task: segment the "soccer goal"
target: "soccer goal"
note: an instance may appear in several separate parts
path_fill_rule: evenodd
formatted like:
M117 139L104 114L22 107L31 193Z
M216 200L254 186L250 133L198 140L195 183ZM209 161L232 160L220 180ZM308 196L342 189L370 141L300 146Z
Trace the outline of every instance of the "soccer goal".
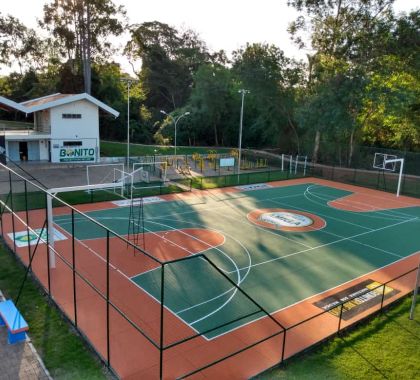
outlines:
M87 165L86 169L87 179L87 185L97 184L104 183L118 182L121 178L121 172L125 172L125 167L124 163L116 163L114 164L105 164L91 165Z
M382 153L375 153L374 157L373 168L376 169L389 172L396 172L398 163L399 165L399 171L397 191L397 198L400 194L402 179L404 164L404 158L399 158L395 155L393 155Z
M167 181L167 166L168 166L166 161L158 161L152 162L133 163L133 168L132 173L138 173L137 177L133 178L134 184L141 182L150 183L161 183Z

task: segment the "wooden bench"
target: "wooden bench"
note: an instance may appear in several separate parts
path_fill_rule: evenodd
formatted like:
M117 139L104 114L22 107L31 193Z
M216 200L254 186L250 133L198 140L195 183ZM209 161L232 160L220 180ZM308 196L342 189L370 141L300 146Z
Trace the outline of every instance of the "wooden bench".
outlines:
M6 325L8 330L8 340L9 344L17 343L26 340L26 332L29 328L27 323L14 304L10 299L6 301L0 302L0 326Z

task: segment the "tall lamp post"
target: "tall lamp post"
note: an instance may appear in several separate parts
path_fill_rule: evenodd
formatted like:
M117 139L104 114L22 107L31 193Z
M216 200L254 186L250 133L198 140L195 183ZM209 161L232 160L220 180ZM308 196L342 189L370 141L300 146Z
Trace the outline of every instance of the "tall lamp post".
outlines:
M238 176L238 182L239 184L240 172L241 157L242 143L242 138L243 120L244 102L246 93L247 94L251 92L250 91L245 89L242 89L238 91L242 96L241 108L240 115L240 120L239 139L238 148L239 152L238 163L238 168L237 172Z
M127 165L129 168L130 160L130 110L130 87L132 83L136 82L136 80L131 78L123 78L122 77L121 82L125 82L127 85Z
M174 139L174 147L175 155L176 157L177 149L177 124L179 121L181 119L186 116L190 115L190 112L186 112L176 118L174 118L169 114L163 110L159 111L170 118L174 124L174 134L175 132Z

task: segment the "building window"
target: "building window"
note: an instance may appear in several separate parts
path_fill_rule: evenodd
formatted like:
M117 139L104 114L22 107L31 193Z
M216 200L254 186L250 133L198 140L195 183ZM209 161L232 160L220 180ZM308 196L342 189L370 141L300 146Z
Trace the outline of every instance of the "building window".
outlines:
M81 146L83 145L82 141L63 141L63 147L68 147Z
M81 119L82 117L82 115L80 114L75 114L63 113L62 116L63 119Z

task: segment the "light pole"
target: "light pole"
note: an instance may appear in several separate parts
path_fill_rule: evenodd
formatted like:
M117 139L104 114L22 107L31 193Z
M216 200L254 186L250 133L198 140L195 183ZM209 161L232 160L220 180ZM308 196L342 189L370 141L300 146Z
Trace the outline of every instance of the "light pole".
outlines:
M160 111L160 112L165 115L169 117L173 121L174 125L174 134L175 132L174 139L174 154L176 157L177 147L177 124L181 118L190 115L190 112L186 112L176 118L174 118L169 114L163 110Z
M123 78L122 77L121 82L126 82L127 86L127 165L129 169L130 149L130 87L132 83L136 81L135 79L127 78Z
M240 116L240 121L239 140L238 148L239 152L238 163L238 168L237 172L238 176L238 182L239 184L240 168L241 160L242 140L243 119L244 102L245 96L245 95L251 92L248 90L242 89L237 92L241 94L242 94L242 98Z

